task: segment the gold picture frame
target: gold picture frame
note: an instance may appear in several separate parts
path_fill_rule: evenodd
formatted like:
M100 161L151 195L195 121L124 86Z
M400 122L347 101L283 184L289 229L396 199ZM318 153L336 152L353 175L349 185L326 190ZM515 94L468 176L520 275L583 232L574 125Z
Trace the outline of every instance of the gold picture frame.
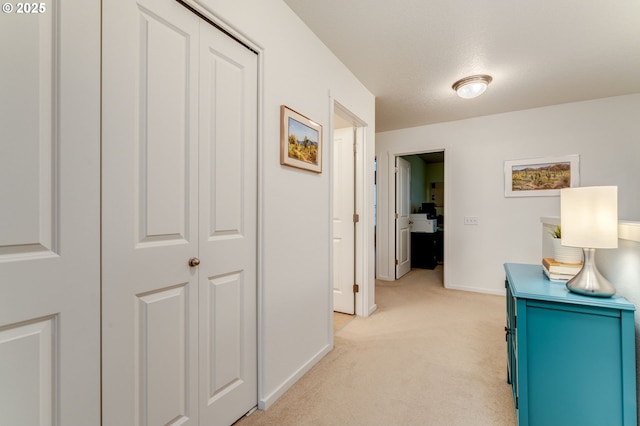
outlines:
M317 173L322 173L322 125L295 111L282 104L281 109L281 147L280 164Z
M505 197L556 196L560 196L560 189L564 188L575 187L579 185L579 155L566 155L566 156L538 158L523 160L509 160L504 162Z

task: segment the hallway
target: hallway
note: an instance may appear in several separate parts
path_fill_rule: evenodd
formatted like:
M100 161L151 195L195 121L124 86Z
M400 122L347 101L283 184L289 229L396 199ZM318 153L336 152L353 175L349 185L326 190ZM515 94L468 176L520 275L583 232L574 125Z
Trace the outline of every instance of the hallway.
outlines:
M442 285L442 266L433 270L415 269L397 282L377 281L376 286L378 310L368 318L357 317L335 334L335 348L285 394L268 411L258 411L237 422L236 426L273 425L453 425L507 426L515 424L510 387L506 382L506 350L503 331L505 318L504 297L445 289Z

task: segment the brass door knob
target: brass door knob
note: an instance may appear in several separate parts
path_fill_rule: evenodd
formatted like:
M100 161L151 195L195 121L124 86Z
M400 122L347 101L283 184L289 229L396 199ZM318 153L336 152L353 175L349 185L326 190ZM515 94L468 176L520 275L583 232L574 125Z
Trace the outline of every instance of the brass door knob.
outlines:
M194 267L198 266L200 264L200 260L196 257L191 257L188 262L189 266Z

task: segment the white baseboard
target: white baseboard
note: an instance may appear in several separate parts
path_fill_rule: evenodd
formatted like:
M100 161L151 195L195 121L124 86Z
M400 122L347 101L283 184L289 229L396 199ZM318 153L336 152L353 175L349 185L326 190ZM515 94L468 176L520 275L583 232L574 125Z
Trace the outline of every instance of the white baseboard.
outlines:
M332 344L329 344L324 347L310 359L306 362L270 394L265 397L260 397L258 401L258 408L261 410L266 410L278 399L305 374L323 358L332 348Z
M377 309L377 304L373 304L370 308L368 314L369 316L374 313Z
M480 288L476 287L472 287L453 285L446 285L445 288L447 289L465 291L479 293L497 295L502 296L506 296L506 290L502 289L500 290Z
M378 275L374 278L377 280L386 281L395 281L395 275L393 276L382 275Z

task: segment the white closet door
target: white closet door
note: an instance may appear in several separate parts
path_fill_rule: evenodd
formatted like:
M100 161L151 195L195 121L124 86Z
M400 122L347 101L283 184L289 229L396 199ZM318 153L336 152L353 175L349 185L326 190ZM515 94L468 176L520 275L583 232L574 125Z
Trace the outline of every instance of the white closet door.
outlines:
M99 204L100 90L100 2L83 0L53 1L38 2L36 13L18 14L18 7L33 7L29 4L6 3L0 16L0 185L0 425L94 425L100 423L100 289Z
M200 214L199 250L201 262L199 269L200 294L200 396L201 424L226 426L231 424L257 404L257 307L256 303L257 205L257 55L204 21L201 25L200 60Z
M115 0L104 3L103 92L103 413L104 426L130 424L229 425L257 404L256 284L257 134L257 56L173 0L150 1ZM198 258L199 266L189 266L189 260Z
M103 3L103 425L108 426L139 425L197 425L198 359L198 269L189 265L189 259L198 256L198 71L199 19L177 2L169 0L110 0Z

